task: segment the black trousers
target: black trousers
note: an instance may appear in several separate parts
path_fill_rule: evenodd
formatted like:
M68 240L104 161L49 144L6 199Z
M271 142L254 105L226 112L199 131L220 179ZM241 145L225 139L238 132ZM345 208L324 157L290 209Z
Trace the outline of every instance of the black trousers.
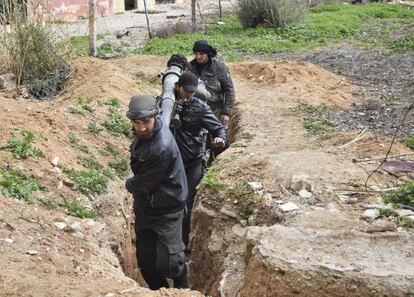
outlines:
M189 236L191 229L191 214L194 202L195 197L197 192L196 188L202 177L202 164L201 160L194 164L185 168L188 186L188 190L189 192L187 202L187 212L184 218L182 230L183 234L183 241L186 247L188 247L189 241Z
M184 209L182 211L175 213L157 216L149 216L136 212L135 230L136 236L136 254L141 273L144 279L147 283L150 289L156 290L162 287L168 288L168 284L166 278L173 278L175 288L188 288L187 271L185 264L184 245L182 239L182 223L184 215Z

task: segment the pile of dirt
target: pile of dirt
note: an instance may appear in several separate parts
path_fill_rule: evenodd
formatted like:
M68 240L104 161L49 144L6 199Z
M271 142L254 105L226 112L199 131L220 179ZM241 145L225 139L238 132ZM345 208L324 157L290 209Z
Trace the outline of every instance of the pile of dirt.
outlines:
M110 176L106 194L82 194L65 170L72 169L86 171L90 169L89 165L81 160L94 159L103 166L102 171L108 170L110 163L124 160L128 164L130 138L105 128L104 122L110 122L110 116L116 113L124 116L130 97L137 93L154 93L150 85L138 84L135 78L116 65L101 60L88 58L73 61L71 78L66 84L63 94L53 101L13 100L8 93L0 93L0 119L1 123L0 144L6 144L16 132L26 129L37 136L32 145L42 151L44 156L16 159L8 148L0 150L0 165L3 173L15 170L45 186L48 190L32 192L29 203L17 199L4 197L4 192L0 194L0 286L4 296L149 296L201 296L199 292L173 290L149 291L131 279L140 280L135 258L133 229L132 198L124 188L125 177ZM96 212L100 218L96 220L75 218L66 209L64 203L74 202ZM102 130L93 135L89 128L96 124Z
M335 75L321 68L309 63L299 62L281 61L283 62L245 62L232 66L232 70L235 74L240 76L253 82L258 86L279 87L284 87L287 94L291 98L298 102L314 106L323 104L328 106L342 108L342 109L349 108L355 101L350 93L351 86L347 79L341 76Z

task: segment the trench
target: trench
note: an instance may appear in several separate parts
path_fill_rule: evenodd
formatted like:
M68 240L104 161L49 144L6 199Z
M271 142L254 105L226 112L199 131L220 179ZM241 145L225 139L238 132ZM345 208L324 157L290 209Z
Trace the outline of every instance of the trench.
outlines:
M130 227L124 235L123 239L119 240L119 244L112 246L112 251L115 253L126 276L136 281L139 285L143 287L147 287L147 286L141 275L137 262L135 251L136 251L136 243L135 245L136 238L134 230L134 225L133 212L128 213L129 217L125 217L126 221L126 225ZM236 104L230 119L228 126L228 145L234 143L240 130L239 124L241 115L239 109ZM189 275L190 287L192 282L191 272ZM208 267L201 267L202 270L208 271ZM197 237L197 234L192 234L191 237ZM203 193L197 193L196 200L198 195ZM193 290L197 290L197 288L192 288ZM125 207L126 210L130 208ZM191 222L194 224L195 222Z

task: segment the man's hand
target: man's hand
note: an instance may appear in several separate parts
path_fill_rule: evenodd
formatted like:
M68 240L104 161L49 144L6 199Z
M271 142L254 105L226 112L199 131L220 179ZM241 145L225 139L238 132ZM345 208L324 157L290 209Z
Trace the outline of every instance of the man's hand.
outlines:
M213 139L212 145L215 147L224 147L225 145L225 140L223 138L217 137Z
M223 113L220 117L220 120L223 125L227 128L227 127L229 120L229 116L224 114Z

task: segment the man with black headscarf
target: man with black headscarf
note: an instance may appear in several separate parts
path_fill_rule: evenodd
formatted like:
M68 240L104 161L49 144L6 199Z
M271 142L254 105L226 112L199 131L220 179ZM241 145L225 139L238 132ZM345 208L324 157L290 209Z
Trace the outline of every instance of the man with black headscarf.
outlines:
M179 149L169 127L164 125L159 117L159 109L153 96L142 95L132 97L128 108L127 116L131 121L135 138L131 146L131 158L130 163L134 176L126 180L126 189L133 194L134 204L137 260L142 274L150 289L156 290L162 287L169 287L166 278L173 278L175 288L188 288L187 273L184 250L185 246L182 240L182 226L188 193L188 189L186 175Z
M207 89L211 94L211 98L207 102L214 113L224 126L227 126L231 112L232 111L235 99L235 94L232 80L228 68L221 61L216 58L217 50L213 47L205 40L197 40L193 47L194 58L190 63L193 71L205 84Z

